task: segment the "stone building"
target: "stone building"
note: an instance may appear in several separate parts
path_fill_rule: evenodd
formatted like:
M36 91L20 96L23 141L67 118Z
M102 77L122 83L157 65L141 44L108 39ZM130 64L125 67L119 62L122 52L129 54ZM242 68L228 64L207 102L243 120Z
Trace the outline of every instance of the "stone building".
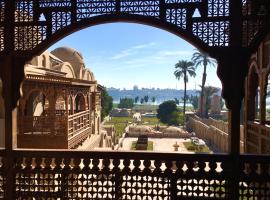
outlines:
M18 126L17 143L20 148L56 148L66 149L75 148L92 134L100 134L100 128L101 92L102 88L98 85L92 72L85 68L85 64L82 55L74 49L67 47L61 47L54 50L50 53L46 51L40 55L35 57L25 65L25 71L26 78L22 86L22 96L19 101L18 116Z

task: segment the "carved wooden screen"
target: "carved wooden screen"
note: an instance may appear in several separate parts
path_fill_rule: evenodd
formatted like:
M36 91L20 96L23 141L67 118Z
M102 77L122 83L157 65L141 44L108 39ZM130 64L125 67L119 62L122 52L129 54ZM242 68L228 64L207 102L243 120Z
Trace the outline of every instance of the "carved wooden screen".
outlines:
M96 21L100 23L110 19L112 21L123 18L127 20L151 24L152 23L165 29L173 30L181 35L185 35L189 40L202 45L208 46L223 47L230 46L231 37L230 32L231 29L239 29L240 32L242 27L232 27L230 19L232 0L15 0L15 19L14 27L12 23L8 23L9 19L4 20L5 13L5 0L0 0L0 51L4 51L4 46L9 45L8 42L4 45L4 29L11 26L14 28L14 38L13 42L14 50L19 51L27 51L32 50L44 41L51 39L55 36L59 39L70 33L76 29L87 27L90 22ZM265 15L261 7L258 8L252 4L253 0L242 0L242 10L243 22L243 45L247 46L258 32L264 23ZM6 34L12 34L7 31Z

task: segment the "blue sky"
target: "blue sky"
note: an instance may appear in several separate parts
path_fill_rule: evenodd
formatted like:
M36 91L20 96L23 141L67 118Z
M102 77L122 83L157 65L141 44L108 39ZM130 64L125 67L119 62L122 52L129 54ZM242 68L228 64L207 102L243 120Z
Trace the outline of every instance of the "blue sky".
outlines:
M183 89L183 80L177 81L173 75L174 69L174 65L180 60L190 60L195 48L180 38L166 31L148 26L136 24L124 23L107 24L95 26L77 32L63 39L51 47L49 50L62 46L69 46L81 52L87 67L94 72L96 78L100 84L110 87L124 88L128 89L133 87L134 84L140 87L173 88ZM216 68L209 67L207 72L208 74L206 85L211 85L221 87L221 84L216 74ZM189 78L188 89L193 89L201 83L202 68L198 68L196 78Z

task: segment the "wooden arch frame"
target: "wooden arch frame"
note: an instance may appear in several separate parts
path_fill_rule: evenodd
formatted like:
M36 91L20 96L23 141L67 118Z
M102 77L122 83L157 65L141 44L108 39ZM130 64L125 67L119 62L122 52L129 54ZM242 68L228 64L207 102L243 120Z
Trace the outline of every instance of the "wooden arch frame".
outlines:
M247 106L246 110L247 114L247 120L255 120L256 116L255 103L255 98L257 94L257 89L260 85L260 77L258 71L258 66L256 62L257 61L252 61L250 65L250 68L247 77L247 85L246 92Z
M20 105L22 105L21 110L22 108L21 113L23 116L27 116L29 114L25 114L25 109L29 108L28 107L28 103L32 103L33 105L33 102L29 102L29 99L31 96L32 95L36 92L41 93L45 96L45 103L47 99L48 103L50 104L48 105L50 109L51 103L52 103L48 97L48 94L42 90L40 90L36 88L33 88L35 89L29 91L23 101L25 102ZM37 97L36 95L35 100Z
M209 53L209 55L213 54L212 49L205 43L197 37L196 37L189 32L177 26L154 18L150 18L146 16L128 14L126 15L116 15L112 14L110 15L105 15L93 17L81 21L70 25L65 27L53 34L50 38L46 39L35 48L31 52L32 56L37 55L41 53L60 40L72 34L84 29L99 25L111 23L116 23L121 22L126 23L130 23L146 25L160 29L166 31L175 35L186 41L197 48L205 52Z
M78 111L85 111L87 107L87 104L85 96L82 92L78 92L74 97L73 106L73 110L74 112L78 110L79 106L79 104L81 102L78 102L78 106L76 102L77 97L81 98L78 100L83 100L82 105L80 105L81 106L83 107L80 109L83 109Z

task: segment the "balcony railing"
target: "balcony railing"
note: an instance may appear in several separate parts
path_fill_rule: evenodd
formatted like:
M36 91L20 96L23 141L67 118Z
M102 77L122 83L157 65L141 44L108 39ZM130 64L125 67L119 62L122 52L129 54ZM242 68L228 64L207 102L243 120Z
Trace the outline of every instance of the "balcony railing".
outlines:
M5 178L13 179L14 184L13 188L16 199L29 199L29 197L36 199L138 199L231 199L235 199L239 194L239 199L270 199L270 189L269 158L265 156L242 155L236 158L229 155L203 154L156 153L140 152L101 152L93 151L89 152L69 151L32 151L16 150L14 153L14 168L10 168L6 170L13 170L13 177L5 177L5 165L4 152L0 153L1 160L0 171L0 199L4 199L5 182Z

